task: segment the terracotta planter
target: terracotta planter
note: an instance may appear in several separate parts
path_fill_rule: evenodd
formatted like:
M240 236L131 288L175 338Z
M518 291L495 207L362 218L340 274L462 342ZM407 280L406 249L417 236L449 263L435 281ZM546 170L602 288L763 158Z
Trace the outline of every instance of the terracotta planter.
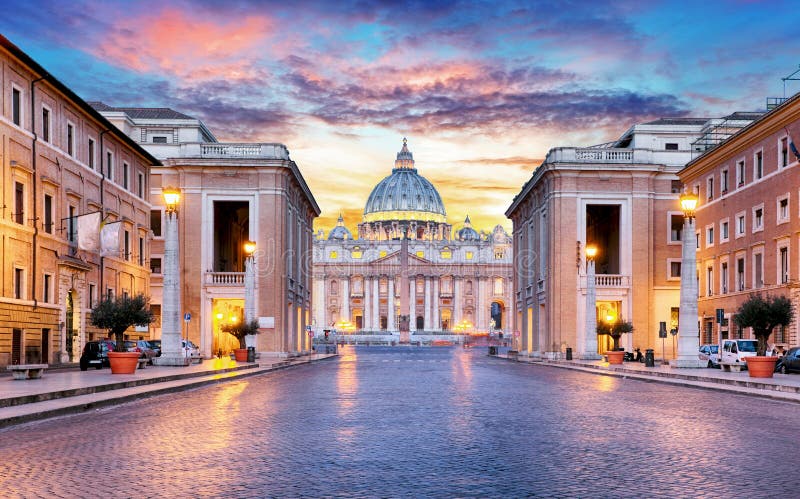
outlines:
M753 356L751 357L745 357L749 374L750 377L757 378L772 378L774 373L776 362L777 364L777 357L773 356Z
M242 362L246 362L247 360L247 349L243 349L239 348L241 349L235 349L233 350L236 362L237 361Z
M609 364L623 364L623 362L625 351L608 351L605 353L608 359Z
M139 352L119 352L109 351L108 356L112 374L134 374L138 365L138 360L140 355Z

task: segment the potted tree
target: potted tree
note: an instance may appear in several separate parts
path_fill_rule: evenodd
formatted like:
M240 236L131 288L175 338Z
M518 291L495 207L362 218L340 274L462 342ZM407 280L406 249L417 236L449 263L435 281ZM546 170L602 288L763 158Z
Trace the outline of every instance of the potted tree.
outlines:
M634 331L632 323L624 321L624 319L620 318L615 321L602 321L597 324L597 335L607 335L611 337L613 341L613 346L612 351L607 351L606 354L609 364L622 364L624 357L624 351L619 350L619 341L622 335Z
M787 326L792 320L794 311L792 302L786 296L762 296L758 294L752 294L739 308L734 318L734 323L743 328L751 327L758 342L756 356L746 357L745 359L750 377L769 378L773 377L777 357L766 355L768 341L773 329L778 326Z
M234 356L237 361L247 361L247 351L245 337L249 335L256 335L259 331L258 320L253 320L249 322L243 321L238 321L234 323L221 325L221 330L234 336L240 342L240 348L234 350Z
M114 335L116 344L115 351L108 352L108 356L111 367L112 374L134 374L138 363L139 353L123 351L125 331L132 326L147 326L153 321L153 316L149 307L148 298L141 294L131 297L125 295L117 298L107 298L99 302L91 311L91 324L99 328L108 330L109 336Z

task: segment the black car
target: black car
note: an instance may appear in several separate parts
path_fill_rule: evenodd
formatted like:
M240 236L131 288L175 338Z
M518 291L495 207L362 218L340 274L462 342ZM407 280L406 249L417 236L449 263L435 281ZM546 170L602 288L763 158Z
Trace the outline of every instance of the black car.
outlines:
M788 350L783 357L779 359L776 365L776 371L784 374L792 372L800 372L800 347L793 347Z
M114 342L107 340L100 340L96 341L90 341L85 344L79 363L81 371L86 371L91 365L97 369L110 366L109 360L107 355L108 351L113 351L114 347Z

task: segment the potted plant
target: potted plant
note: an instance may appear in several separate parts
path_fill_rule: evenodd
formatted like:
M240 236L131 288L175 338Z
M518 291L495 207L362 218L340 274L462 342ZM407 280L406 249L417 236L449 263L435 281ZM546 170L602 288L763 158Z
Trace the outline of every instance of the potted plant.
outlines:
M153 315L149 307L148 298L141 294L132 297L124 295L117 298L107 298L99 302L91 311L91 324L96 327L108 330L109 336L114 335L116 344L115 351L108 352L108 356L111 367L112 374L133 374L138 364L139 352L130 352L122 351L125 331L132 326L148 326L153 320Z
M762 296L758 294L752 294L739 308L734 318L735 324L742 328L751 327L758 342L756 356L746 357L745 359L750 377L769 378L773 377L777 357L766 355L768 340L774 328L778 326L787 326L792 320L794 311L792 302L786 296Z
M597 324L596 330L598 335L607 335L611 337L613 341L613 346L612 350L606 352L609 364L623 364L624 352L619 350L619 341L621 336L634 330L632 323L619 318L617 321L602 321Z
M240 349L234 349L234 353L236 361L247 361L247 351L245 337L249 335L256 335L259 331L258 320L253 320L249 322L243 321L238 321L234 323L221 325L221 330L234 336L239 340L240 345Z

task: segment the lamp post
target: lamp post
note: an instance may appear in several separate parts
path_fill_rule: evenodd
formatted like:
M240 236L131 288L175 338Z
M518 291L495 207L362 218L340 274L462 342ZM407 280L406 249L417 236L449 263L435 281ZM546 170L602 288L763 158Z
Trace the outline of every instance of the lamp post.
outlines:
M255 319L256 314L255 309L255 282L254 255L256 244L254 241L249 240L244 243L243 248L245 255L245 275L244 279L245 289L245 295L244 318L246 325ZM256 345L247 345L251 347Z
M222 321L225 315L219 311L216 315L217 323L217 354L218 358L222 359Z
M699 340L698 317L698 285L696 271L696 252L695 211L698 201L698 196L688 192L681 195L680 202L684 216L680 292L680 300L677 357L670 362L670 367L703 367L702 361L698 357Z
M602 357L597 353L598 348L597 335L596 298L595 269L595 263L594 259L597 254L597 248L592 245L587 245L585 249L586 261L586 291L585 322L585 334L583 351L580 355L580 358L586 360L598 360Z
M181 343L181 301L178 222L178 206L181 194L179 189L171 187L164 187L162 191L165 207L163 284L162 301L162 355L154 359L154 363L159 365L178 366L186 366L188 358L184 354Z

